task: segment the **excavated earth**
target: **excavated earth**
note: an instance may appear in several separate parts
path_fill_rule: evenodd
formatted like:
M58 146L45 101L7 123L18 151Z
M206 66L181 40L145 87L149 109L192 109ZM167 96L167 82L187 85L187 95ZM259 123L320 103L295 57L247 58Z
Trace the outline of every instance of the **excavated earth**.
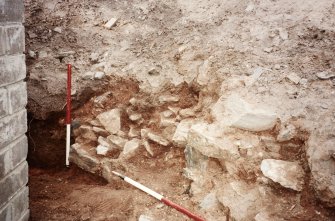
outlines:
M31 220L106 220L173 221L190 219L160 203L114 176L112 170L120 172L144 184L203 217L207 220L267 221L300 220L330 221L335 219L335 19L335 3L331 0L314 1L310 0L251 1L247 0L173 0L156 1L132 0L123 1L101 0L96 1L82 0L25 0L26 12L26 44L29 126L29 147ZM71 168L65 168L65 126L66 68L68 63L73 65L72 94Z

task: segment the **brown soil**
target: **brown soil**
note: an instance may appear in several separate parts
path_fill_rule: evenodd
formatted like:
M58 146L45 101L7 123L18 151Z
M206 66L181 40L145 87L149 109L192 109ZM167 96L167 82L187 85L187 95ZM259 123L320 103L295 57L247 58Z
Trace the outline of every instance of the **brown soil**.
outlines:
M160 217L160 220L189 220L185 216L174 210L163 205L151 197L133 187L116 177L114 182L108 183L101 178L85 172L73 165L69 169L65 168L51 169L43 169L35 167L30 167L30 179L29 183L30 191L30 199L31 221L46 220L108 220L112 221L121 220L137 220L141 214L146 214L153 217ZM165 195L175 202L176 202L196 212L197 208L191 201L187 192L190 182L181 175L184 164L183 150L174 148L159 157L159 159L152 159L138 158L133 162L129 162L128 168L129 172L125 172L125 174L138 181Z

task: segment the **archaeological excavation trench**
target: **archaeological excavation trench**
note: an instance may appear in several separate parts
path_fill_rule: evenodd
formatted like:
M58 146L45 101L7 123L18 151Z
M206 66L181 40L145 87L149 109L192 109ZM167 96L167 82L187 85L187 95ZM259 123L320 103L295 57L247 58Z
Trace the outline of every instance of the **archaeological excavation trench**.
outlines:
M330 220L335 220L335 59L334 5L331 0L325 0L316 6L314 1L244 1L201 0L189 1L77 1L25 0L25 19L28 104L29 179L31 220L87 220L174 221L191 219L131 186L112 173L117 171L147 186L209 221ZM65 166L67 64L72 64L72 107L70 167Z

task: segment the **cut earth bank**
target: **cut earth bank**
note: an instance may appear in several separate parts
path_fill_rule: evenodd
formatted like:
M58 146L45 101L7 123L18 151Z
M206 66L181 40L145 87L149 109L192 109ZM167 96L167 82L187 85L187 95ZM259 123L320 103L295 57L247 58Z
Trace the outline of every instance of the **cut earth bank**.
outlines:
M210 221L228 217L238 220L333 220L335 201L335 172L334 154L335 150L334 47L335 43L334 18L334 3L329 0L324 0L315 7L315 1L289 1L283 0L275 2L221 1L159 1L110 2L106 1L80 1L63 2L26 0L29 105L30 119L30 158L31 162L58 163L63 156L62 148L64 135L62 120L64 104L66 63L72 63L74 67L74 142L71 160L83 169L99 175L112 183L116 181L109 171L116 170L145 183L155 180L166 170L166 177L171 183L164 188L163 181L151 186L169 195L169 190L179 191L178 199L187 202L192 209L197 210ZM160 219L159 210L155 206L145 214L154 219ZM109 27L104 26L111 18L117 18L116 23ZM170 189L175 179L180 186ZM186 178L192 182L189 188Z

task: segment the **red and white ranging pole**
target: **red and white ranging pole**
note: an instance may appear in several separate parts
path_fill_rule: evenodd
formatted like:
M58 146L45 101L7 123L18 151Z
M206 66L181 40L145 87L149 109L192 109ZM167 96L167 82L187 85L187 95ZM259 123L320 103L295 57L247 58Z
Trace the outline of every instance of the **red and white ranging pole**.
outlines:
M69 161L70 145L71 124L71 82L72 68L71 64L68 64L67 67L67 93L66 118L66 165L68 168L69 164Z
M196 221L204 221L206 220L202 218L193 213L179 205L174 203L171 201L163 197L164 196L160 194L137 182L131 179L130 178L120 174L120 173L113 171L112 170L113 173L128 183L143 191L148 194L152 196L158 200L171 207L186 215Z

